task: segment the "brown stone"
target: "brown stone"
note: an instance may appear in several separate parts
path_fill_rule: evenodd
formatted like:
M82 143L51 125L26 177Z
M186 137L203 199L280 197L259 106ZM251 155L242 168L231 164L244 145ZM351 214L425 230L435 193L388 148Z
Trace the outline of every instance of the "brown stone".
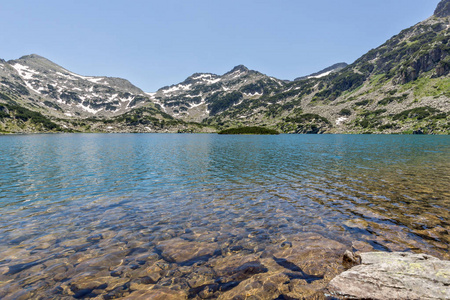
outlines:
M349 268L350 268L361 263L361 259L360 255L347 250L346 250L343 256L343 263L344 267Z
M164 287L160 287L144 291L136 291L132 293L128 296L122 299L127 300L146 300L150 299L155 300L180 300L187 299L187 293L183 291L178 290L174 290Z
M330 280L338 274L343 271L342 260L342 254L346 251L346 246L336 241L328 239L318 234L305 234L296 236L292 241L292 246L288 248L282 248L275 246L266 250L264 256L268 258L272 258L280 267L284 268L285 272L291 273L297 278L303 278L310 282L321 279Z
M210 261L209 264L214 268L214 272L220 277L233 277L237 272L245 270L242 266L250 264L258 259L259 255L255 254L247 255L233 254L235 255L224 257L218 257Z
M166 261L171 262L188 264L192 264L198 261L206 260L214 255L215 252L219 250L217 243L195 242L188 241L180 238L174 238L158 243L157 249L161 251L161 254Z
M216 275L214 271L210 268L205 267L201 267L188 275L188 279L187 281L190 287L193 288L198 288L198 287L207 285L214 284L216 277Z
M220 299L258 299L265 300L274 299L278 297L282 294L283 286L286 281L289 281L289 277L284 274L274 274L270 275L264 274L258 274L241 282L238 286L224 293L217 298Z

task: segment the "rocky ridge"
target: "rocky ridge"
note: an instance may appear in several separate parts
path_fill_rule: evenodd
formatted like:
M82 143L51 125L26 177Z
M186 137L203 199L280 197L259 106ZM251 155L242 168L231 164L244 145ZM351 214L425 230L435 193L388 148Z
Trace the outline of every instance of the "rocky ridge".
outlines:
M450 15L450 1L446 0L443 0L438 4L436 9L434 13L435 16L440 17L449 17Z
M127 80L119 78L96 76L82 76L67 70L41 56L33 54L24 56L17 60L6 61L0 60L0 132L20 132L24 133L58 131L81 132L162 132L194 131L200 130L207 133L210 129L196 124L190 125L178 120L160 110L157 105L151 101L150 96L132 84Z
M73 73L38 55L33 54L24 56L17 60L8 61L9 78L12 78L26 86L29 92L28 95L36 96L40 99L45 98L43 102L48 108L64 113L65 116L72 117L83 117L92 115L105 116L111 116L121 114L133 108L138 107L149 100L143 91L133 85L127 80L119 78L95 76L84 76ZM5 79L3 84L8 84Z
M196 73L189 77L184 81L178 84L162 88L152 95L155 102L160 105L163 110L175 117L188 121L193 121L200 122L209 117L217 115L250 99L258 98L263 95L266 90L277 88L283 85L283 81L249 69L242 65L235 67L230 71L220 76L215 74L207 73Z

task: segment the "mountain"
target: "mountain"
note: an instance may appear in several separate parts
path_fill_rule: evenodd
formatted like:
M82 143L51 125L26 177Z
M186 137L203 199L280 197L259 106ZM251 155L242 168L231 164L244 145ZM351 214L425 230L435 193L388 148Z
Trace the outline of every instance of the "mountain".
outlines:
M178 84L162 88L152 95L152 99L167 113L177 118L186 121L191 121L200 122L210 117L221 113L250 99L258 98L269 90L276 89L283 85L283 81L274 78L249 69L242 65L235 67L230 71L220 76L215 74L207 73L196 73L189 77L184 81Z
M307 76L299 77L294 79L294 81L302 80L306 79L315 78L320 78L326 76L330 74L341 70L347 66L348 66L348 64L343 62L344 63L337 63L318 72L316 72Z
M162 88L154 93L146 93L126 80L118 78L79 75L69 71L38 55L29 55L7 62L0 59L0 132L85 131L102 132L211 132L231 127L244 126L261 126L287 133L450 133L450 0L443 0L438 5L433 16L401 32L378 47L369 51L351 64L340 63L310 75L290 81L277 79L241 65L222 75L207 73L196 73L180 83Z
M151 101L150 96L126 80L121 78L94 76L84 76L71 72L39 55L33 54L9 61L0 60L0 132L44 132L48 131L113 132L163 132L194 131L205 126L197 125L193 126L177 120L162 111ZM210 131L206 128L201 131Z
M224 112L206 119L207 123L221 127L259 125L270 127L284 132L299 133L442 133L450 133L449 111L450 107L450 48L449 35L450 21L448 10L449 0L445 0L440 2L433 16L405 30L393 37L377 48L370 51L351 64L337 72L318 78L308 78L299 81L283 82L282 86L246 103L231 107Z
M14 69L9 68L11 75L16 78L19 83L26 86L31 95L47 99L43 103L50 108L60 112L64 111L65 115L70 117L75 116L82 117L95 115L100 116L105 116L118 115L149 101L144 92L125 79L108 77L84 76L73 73L40 56L34 54L25 56L17 60L8 61L8 65Z

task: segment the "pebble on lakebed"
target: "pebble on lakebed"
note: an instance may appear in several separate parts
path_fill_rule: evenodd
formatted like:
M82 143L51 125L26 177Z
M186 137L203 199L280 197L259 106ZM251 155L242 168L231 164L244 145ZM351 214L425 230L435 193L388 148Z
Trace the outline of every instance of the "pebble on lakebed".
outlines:
M340 298L347 299L443 299L450 299L450 261L441 260L435 257L424 254L417 254L398 252L368 252L370 253L359 253L361 264L355 266L332 279L327 288L329 296ZM349 256L347 251L343 261L349 261Z

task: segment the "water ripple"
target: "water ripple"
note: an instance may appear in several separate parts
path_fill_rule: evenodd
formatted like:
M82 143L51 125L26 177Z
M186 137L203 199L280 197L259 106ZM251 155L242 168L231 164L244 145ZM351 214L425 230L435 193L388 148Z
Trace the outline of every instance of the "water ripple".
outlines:
M57 135L0 136L0 258L0 297L22 295L25 286L32 286L38 295L76 296L79 276L91 271L102 276L115 268L116 258L129 268L131 282L141 267L156 261L169 264L155 284L183 290L183 286L163 281L182 282L186 276L209 276L208 266L233 262L236 256L245 258L259 255L261 259L277 245L297 246L304 241L334 241L351 250L418 251L449 259L450 203L450 142L449 137L309 135L245 136L150 134L68 134ZM180 253L187 242L200 247L207 254L179 263L164 245L180 246ZM328 246L315 253L315 261L325 266L334 255L322 253ZM103 265L96 262L104 257L112 257ZM47 278L44 285L37 283L39 278ZM145 253L147 258L140 265L141 258ZM283 268L281 264L274 264L273 268ZM190 287L191 293L201 291ZM278 260L288 265L284 257Z

